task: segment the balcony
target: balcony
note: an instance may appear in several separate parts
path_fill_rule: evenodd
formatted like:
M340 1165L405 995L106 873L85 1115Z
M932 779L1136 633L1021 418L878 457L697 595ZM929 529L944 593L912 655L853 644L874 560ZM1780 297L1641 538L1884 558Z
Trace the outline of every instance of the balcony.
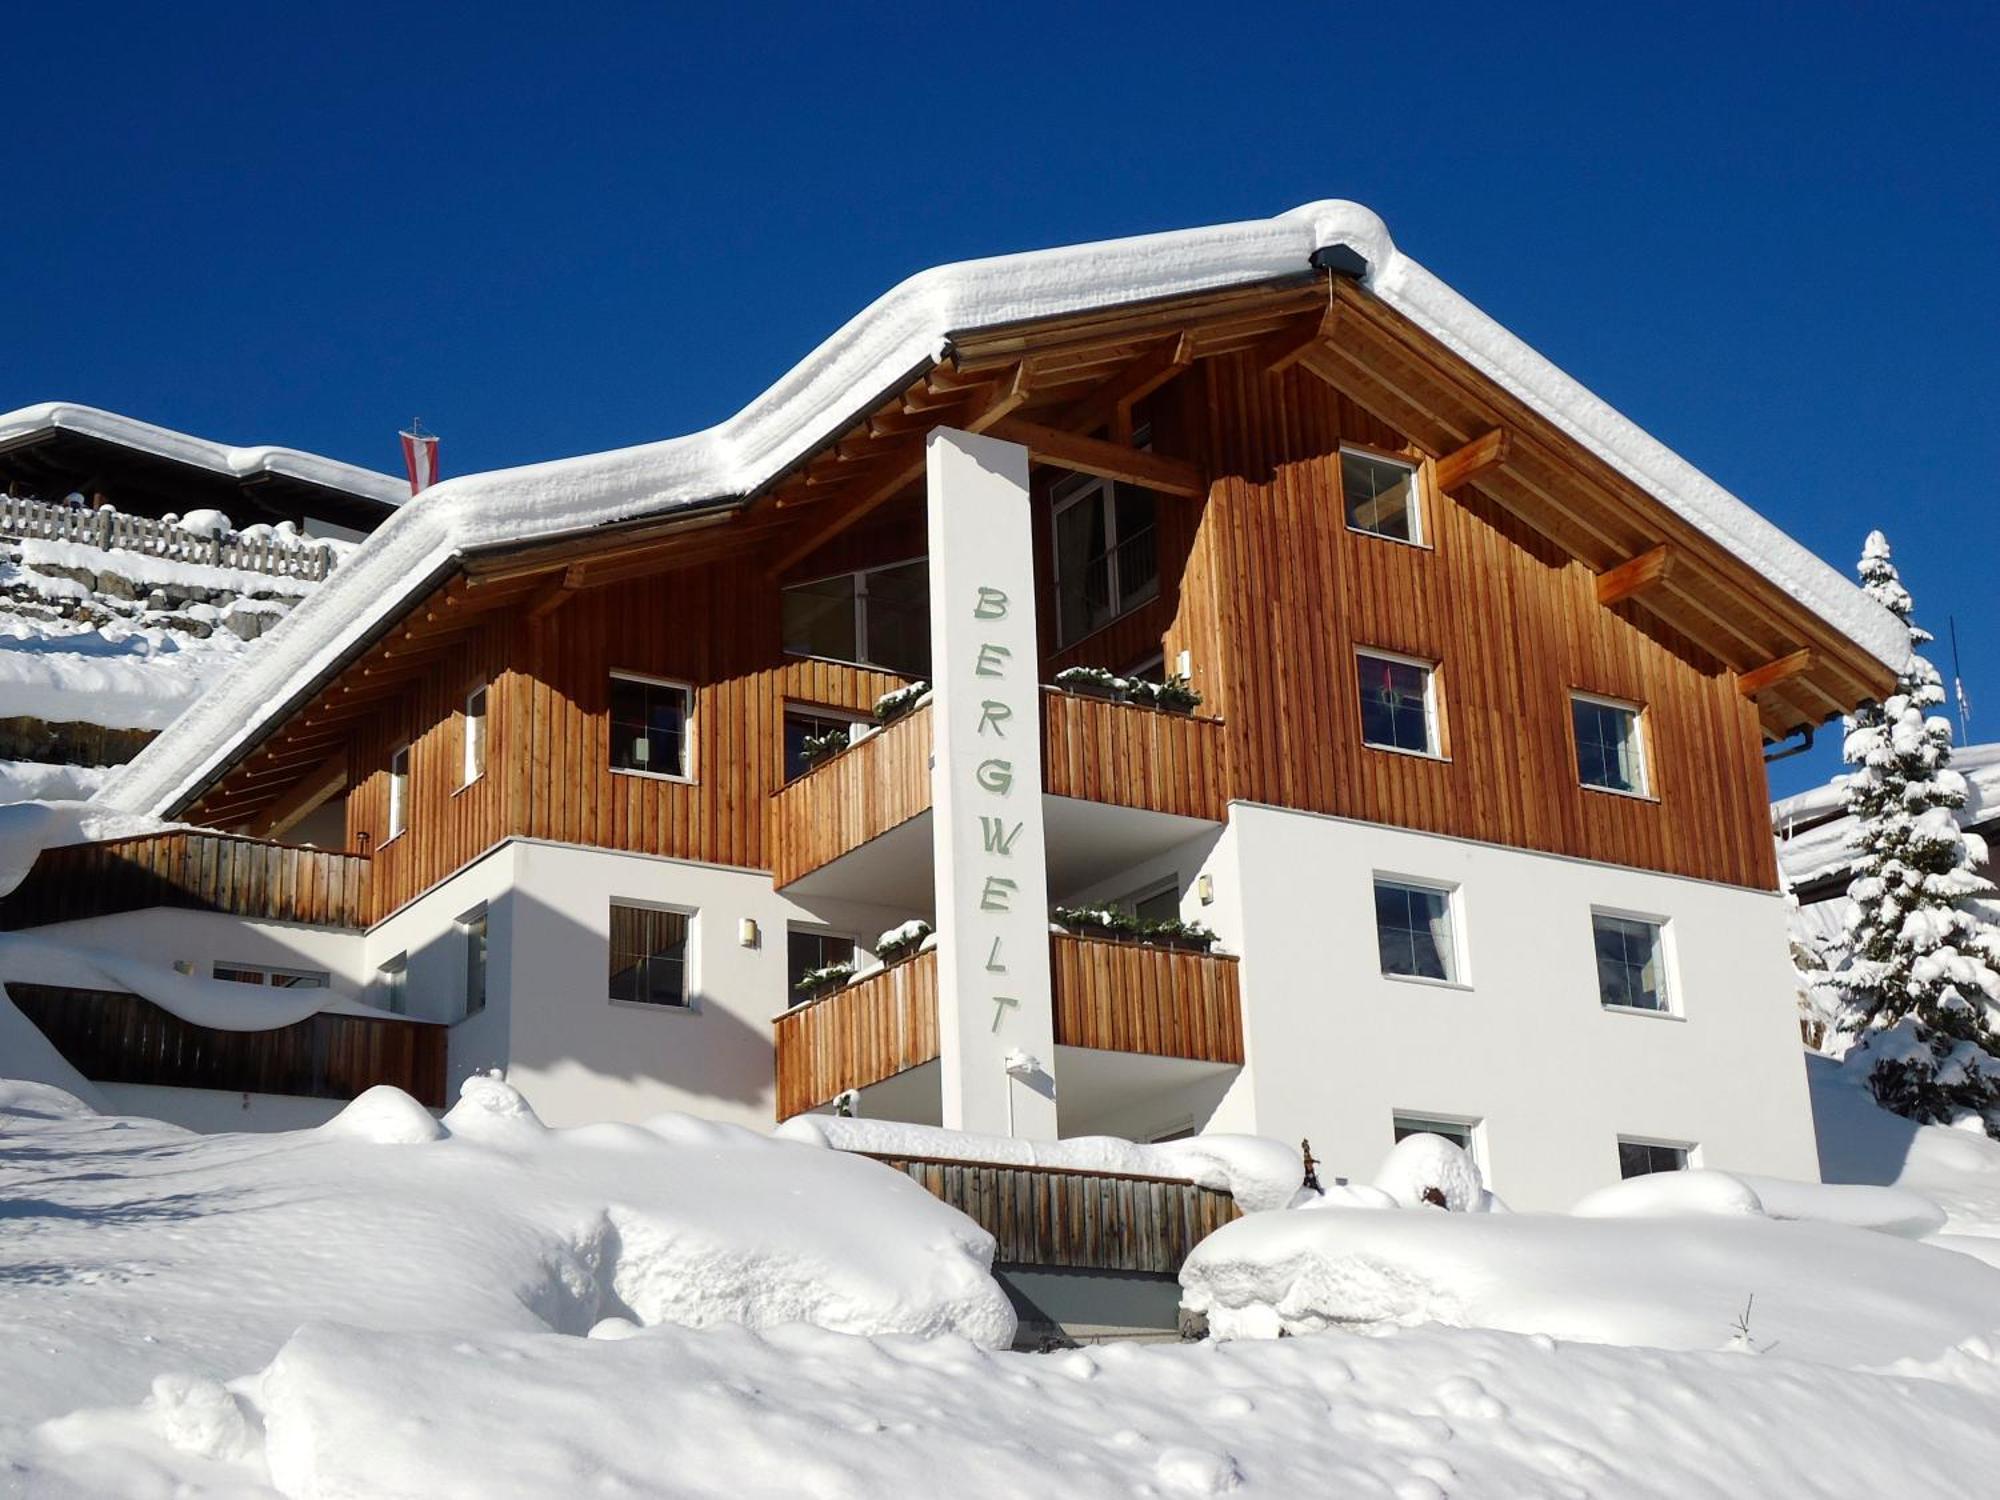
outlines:
M0 902L0 930L11 930L157 907L224 913L256 919L359 931L365 928L370 865L368 857L204 831L173 832L44 849L22 884Z
M1243 1051L1237 960L1233 957L1066 935L1050 935L1058 1085L1068 1133L1085 1133L1070 1126L1133 1098L1241 1066ZM863 1111L871 1116L937 1123L936 1070L924 1067L939 1057L937 955L931 950L779 1016L774 1023L779 1119L822 1107L848 1089L871 1089Z
M1043 700L1043 770L1050 889L1058 893L1080 888L1221 825L1227 810L1223 721L1175 714L1046 689ZM864 739L785 786L772 799L770 842L774 884L799 895L852 895L864 890L873 899L927 913L932 900L930 812L931 708L927 705L882 732Z

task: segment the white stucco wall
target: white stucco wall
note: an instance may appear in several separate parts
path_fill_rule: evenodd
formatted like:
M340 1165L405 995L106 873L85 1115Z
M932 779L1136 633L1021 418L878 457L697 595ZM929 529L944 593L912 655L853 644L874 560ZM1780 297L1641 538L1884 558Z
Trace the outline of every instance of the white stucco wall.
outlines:
M1816 1181L1818 1161L1789 979L1783 904L1776 895L1262 806L1236 804L1215 861L1222 929L1241 932L1249 1119L1226 1107L1227 1124L1288 1140L1309 1137L1331 1173L1366 1179L1392 1144L1392 1115L1403 1112L1479 1119L1493 1188L1518 1209L1557 1209L1618 1178L1619 1135L1696 1144L1701 1164ZM1451 988L1382 976L1374 927L1372 883L1377 872L1457 884L1466 985ZM1666 918L1676 1017L1608 1011L1599 1003L1591 925L1593 906Z

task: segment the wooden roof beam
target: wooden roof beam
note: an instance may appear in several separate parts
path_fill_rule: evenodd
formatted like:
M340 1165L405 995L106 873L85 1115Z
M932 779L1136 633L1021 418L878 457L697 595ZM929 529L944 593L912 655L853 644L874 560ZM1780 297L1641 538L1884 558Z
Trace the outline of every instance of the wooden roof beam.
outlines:
M1191 368L1195 357L1193 336L1184 331L1168 339L1159 348L1128 363L1092 393L1065 409L1055 420L1060 427L1087 433L1108 425L1115 431L1129 425L1131 408Z
M1260 367L1267 376L1278 377L1297 363L1318 344L1333 337L1339 320L1340 305L1334 304L1321 313L1267 336L1246 354L1252 367Z
M1636 596L1666 581L1675 566L1676 554L1670 544L1661 544L1625 562L1598 574L1596 580L1596 594L1600 605L1608 606Z
M1739 675L1737 681L1738 690L1746 697L1753 698L1770 689L1799 677L1812 670L1816 659L1811 649L1802 649L1774 659Z
M1497 427L1454 450L1437 458L1434 463L1434 481L1438 491L1448 493L1458 489L1506 461L1511 448L1511 438L1507 429Z
M990 435L1027 446L1033 459L1052 466L1146 487L1160 492L1194 498L1205 497L1208 487L1207 476L1197 464L1070 433L1010 416L989 427Z
M260 837L276 838L307 817L347 785L349 771L347 754L344 748L323 761L289 791L277 798L254 823Z

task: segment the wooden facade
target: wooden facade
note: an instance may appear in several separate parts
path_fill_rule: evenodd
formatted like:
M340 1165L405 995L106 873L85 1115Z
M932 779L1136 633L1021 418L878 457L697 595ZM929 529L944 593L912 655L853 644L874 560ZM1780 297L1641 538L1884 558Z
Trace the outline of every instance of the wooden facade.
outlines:
M781 885L923 805L915 729L871 742L785 789L782 720L787 703L861 712L903 679L874 669L787 656L780 631L783 584L916 556L923 536L923 437L939 424L1024 441L1033 455L1044 681L1067 664L1126 669L1155 652L1187 660L1204 705L1192 721L1051 696L1044 725L1050 792L1219 820L1233 798L1757 888L1774 889L1761 743L1885 689L1886 673L1843 638L1454 355L1399 322L1351 282L1306 276L1154 306L1105 309L954 338L952 353L756 495L695 515L667 515L470 560L180 810L217 826L257 829L312 777L344 766L348 846L374 856L368 919L378 921L508 836L522 835L771 871ZM1051 480L1075 466L1157 483L1158 592L1083 640L1058 642L1053 610ZM694 691L690 777L677 780L609 768L609 676L620 669L685 683ZM1445 754L1427 759L1361 745L1355 652L1369 646L1435 661ZM1651 794L1623 796L1578 785L1568 697L1577 690L1641 704ZM1348 530L1338 467L1343 442L1409 456L1422 470L1422 546ZM487 774L461 786L462 703L477 684L489 684ZM388 758L412 745L410 829L386 843ZM1151 447L1129 447L1142 406Z
M206 832L178 831L42 850L26 879L0 902L0 930L14 930L153 907L219 912L255 919L359 930L365 925L369 908L370 860L354 855Z
M349 1100L375 1084L393 1084L430 1108L446 1105L446 1027L400 1017L321 1013L288 1026L264 1031L225 1031L189 1023L130 993L80 990L12 982L6 992L70 1064L91 1081Z
M782 1120L826 1104L848 1089L866 1087L939 1057L937 956L934 950L886 968L826 996L795 1007L774 1020L778 1118Z
M1061 1045L1242 1065L1244 1056L1237 959L1230 956L1177 950L1157 945L1054 934L1050 935L1055 1041Z
M1006 1266L1085 1268L1176 1276L1195 1244L1241 1214L1230 1193L1181 1179L866 1153L906 1175L942 1201L960 1210L995 1237L995 1263Z

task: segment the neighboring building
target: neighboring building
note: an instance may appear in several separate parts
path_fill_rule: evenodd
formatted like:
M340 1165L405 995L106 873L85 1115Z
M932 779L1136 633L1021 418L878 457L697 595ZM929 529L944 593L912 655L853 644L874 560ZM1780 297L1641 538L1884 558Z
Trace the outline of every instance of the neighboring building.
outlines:
M1367 210L1325 202L1270 220L944 267L890 292L721 428L667 443L443 483L367 542L260 656L193 709L109 786L113 804L262 838L343 832L345 855L290 859L260 905L195 858L130 902L205 906L143 931L131 915L88 915L86 861L45 859L0 920L279 985L322 979L337 995L449 1026L449 1077L499 1065L552 1123L686 1110L748 1125L832 1107L1001 1135L1246 1131L1311 1143L1333 1173L1363 1175L1410 1129L1458 1134L1517 1207L1558 1207L1624 1173L1695 1162L1810 1179L1817 1174L1760 748L1888 689L1904 639L1893 616L1403 257ZM938 929L927 950L796 1007L791 983L915 917ZM1190 680L1202 703L1188 715L1053 688L1071 666ZM1104 906L1211 928L1217 952L1109 939L1080 917L1051 935L1051 908ZM278 887L342 892L343 922L271 920ZM923 679L930 700L877 733L857 729L880 696Z
M78 494L92 509L108 504L124 515L154 518L203 510L222 511L240 528L289 521L305 535L355 540L383 524L409 495L405 480L309 453L278 447L232 447L89 406L51 401L0 414L0 493L57 502Z

